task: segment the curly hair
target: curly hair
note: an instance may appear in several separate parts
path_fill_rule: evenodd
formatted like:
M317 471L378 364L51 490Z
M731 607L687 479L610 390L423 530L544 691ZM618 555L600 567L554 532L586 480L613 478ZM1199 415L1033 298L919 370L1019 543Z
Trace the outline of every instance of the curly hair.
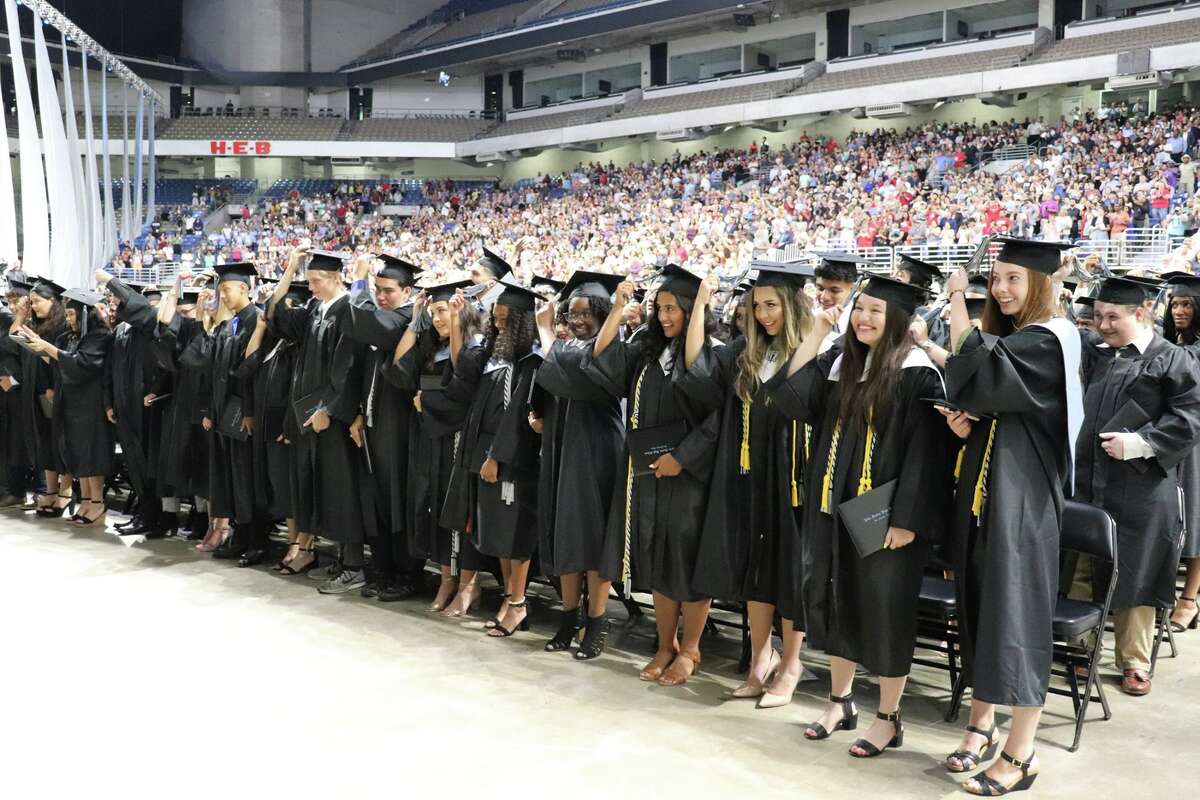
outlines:
M484 346L486 358L496 357L514 363L530 353L537 336L535 315L533 311L517 311L510 307L504 331L497 329L493 316L489 321Z
M49 314L44 318L40 318L35 314L31 314L30 327L38 336L47 341L53 342L63 333L67 330L64 305L60 299L54 298L52 302Z

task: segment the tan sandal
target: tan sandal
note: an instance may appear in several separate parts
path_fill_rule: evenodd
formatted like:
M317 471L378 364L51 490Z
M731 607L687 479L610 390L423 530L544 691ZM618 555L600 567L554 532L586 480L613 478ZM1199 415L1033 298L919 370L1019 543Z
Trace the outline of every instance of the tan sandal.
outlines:
M677 686L685 684L689 679L699 671L701 657L698 651L689 652L680 651L665 672L658 678L657 683L662 686ZM675 666L682 660L687 662L691 665L685 674Z

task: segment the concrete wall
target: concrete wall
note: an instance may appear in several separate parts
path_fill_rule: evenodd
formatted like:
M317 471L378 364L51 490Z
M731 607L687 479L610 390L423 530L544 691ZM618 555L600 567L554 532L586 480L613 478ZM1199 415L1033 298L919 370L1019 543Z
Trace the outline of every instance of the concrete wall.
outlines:
M232 70L299 71L304 70L304 0L183 0L182 54L205 65Z
M312 37L311 48L312 68L316 71L332 71L355 59L445 3L445 0L312 0Z
M455 76L448 87L441 86L434 80L428 82L425 78L436 78L436 72L416 78L399 78L372 84L373 94L373 108L383 110L479 110L483 109L482 75Z

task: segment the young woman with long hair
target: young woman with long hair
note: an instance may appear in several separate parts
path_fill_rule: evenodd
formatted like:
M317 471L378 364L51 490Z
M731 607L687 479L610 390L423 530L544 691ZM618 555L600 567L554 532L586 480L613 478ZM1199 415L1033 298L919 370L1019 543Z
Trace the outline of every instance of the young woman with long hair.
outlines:
M1200 589L1200 446L1180 464L1180 483L1185 495L1186 535L1181 555L1188 565L1183 589L1177 600L1170 619L1173 632L1180 633L1200 627L1200 610L1197 606L1197 594ZM1171 288L1168 313L1163 322L1163 337L1182 348L1195 358L1200 360L1200 278L1189 275L1173 275L1168 278Z
M673 384L685 371L682 342L692 314L704 315L706 330L713 330L707 307L695 303L700 279L678 266L666 266L646 327L629 343L617 339L624 307L636 289L628 280L618 285L613 309L596 338L590 359L585 360L584 373L612 396L626 399L626 436L635 431L657 440L652 446L669 449L640 471L626 448L624 475L619 474L605 537L600 574L608 580L623 582L625 590L652 592L658 636L657 654L640 672L640 679L673 687L685 683L700 664L699 642L705 626L711 601L692 586L716 442L716 413L697 409ZM682 612L682 637L678 621Z
M744 335L722 347L708 345L700 315L693 315L687 335L685 355L687 371L675 384L695 405L720 411L721 426L693 585L703 595L746 602L751 636L751 663L746 681L731 692L734 698L757 698L760 709L787 705L802 674L799 655L803 640L803 617L798 592L803 487L809 436L809 426L784 416L769 397L786 380L785 366L813 329L811 306L804 292L805 274L791 263L762 263L757 280L741 295L745 311ZM782 659L772 646L773 619L777 611L782 619L784 650ZM697 305L708 301L712 287L712 277L698 290Z
M969 772L994 756L1001 743L994 716L997 703L1013 707L1012 726L998 761L963 785L972 794L993 795L1030 787L1038 773L1033 743L1048 685L1052 652L1052 620L1059 587L1059 542L1065 487L1072 482L1074 441L1082 421L1079 332L1067 319L1055 316L1056 301L1051 277L1059 268L1064 245L1008 239L993 266L981 329L971 328L964 295L969 276L961 269L946 282L951 310L951 343L954 354L946 363L947 399L962 411L943 411L952 430L967 441L961 457L951 527L965 683L973 688L969 725L960 747L945 760L951 772Z
M411 418L407 479L409 551L415 558L428 558L440 568L441 582L430 610L460 617L471 607L479 604L479 594L475 573L487 563L464 534L442 526L441 515L461 434L473 393L460 394L453 382L455 363L464 356L478 359L481 345L478 316L472 303L451 303L470 282L463 281L427 288L413 297L413 319L395 349L393 365L384 371L384 377L398 387L412 394L415 413ZM452 331L456 331L457 347L452 347Z
M55 373L49 358L19 346L5 336L2 345L19 356L21 365L20 380L23 404L22 421L26 439L26 448L31 457L34 468L44 472L46 492L36 500L36 515L44 517L60 517L72 501L72 488L69 479L60 484L60 473L65 473L60 453L53 440L51 419L55 393ZM23 298L14 315L9 333L18 334L26 327L42 340L54 342L68 330L61 296L64 289L50 280L34 279L28 298Z
M880 704L874 724L848 751L855 757L872 757L904 744L900 704L911 663L917 628L917 606L923 571L932 546L944 533L943 511L949 498L948 436L929 399L944 396L939 371L907 334L913 313L925 294L921 288L880 276L870 276L852 303L848 329L831 349L817 357L821 338L838 322L836 308L817 315L814 329L792 356L787 379L771 396L783 414L813 427L810 468L804 501L801 589L806 634L812 647L822 649L831 657L831 693L824 713L804 731L809 740L825 739L838 730L856 730L859 712L852 699L856 663L880 677ZM889 515L868 542L851 535L852 501L877 505Z

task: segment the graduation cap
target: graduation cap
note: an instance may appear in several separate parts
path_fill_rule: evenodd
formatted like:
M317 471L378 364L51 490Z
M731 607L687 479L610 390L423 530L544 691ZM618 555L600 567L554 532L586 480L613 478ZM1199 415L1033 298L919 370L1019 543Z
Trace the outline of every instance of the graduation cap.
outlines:
M1156 293L1162 286L1164 282L1163 279L1156 277L1146 277L1125 275L1123 279L1137 283L1145 287L1148 291Z
M967 292L977 293L987 295L988 291L988 279L986 275L977 274L969 277L968 281Z
M577 297L593 297L607 300L611 298L617 287L625 279L619 275L581 270L576 270L565 285L561 293L570 299Z
M305 283L292 280L285 295L299 301L306 302L312 297L311 291ZM276 278L264 278L261 282L267 285L273 285L277 286L280 280Z
M241 282L249 286L254 278L258 276L257 268L251 263L247 262L234 262L216 266L217 282L234 281Z
M149 299L156 297L161 298L163 294L163 290L156 284L150 284L144 286L141 290L142 295Z
M513 271L510 264L497 254L485 247L483 247L483 254L478 263L487 269L492 273L494 279L498 280Z
M1003 237L997 237L996 241L1003 245L996 260L1039 272L1050 276L1058 271L1062 264L1062 253L1074 247L1071 243L1049 242Z
M387 254L381 254L377 257L383 262L383 266L376 276L395 280L406 286L414 284L419 273L423 272L422 268L400 258Z
M1094 317L1094 306L1095 298L1088 296L1074 299L1074 312L1076 317L1082 317L1089 318Z
M199 301L199 296L203 289L199 287L181 287L177 301L177 306L182 305L194 305Z
M32 288L32 284L28 282L11 278L7 280L8 286L7 293L12 294L27 295Z
M465 289L473 285L470 280L461 280L437 285L424 288L431 304L437 302L445 302L455 295L456 291L461 289Z
M49 279L40 277L33 278L31 291L47 299L57 299L64 293L65 289L57 283Z
M753 286L785 288L797 290L803 287L807 279L814 277L815 269L798 261L753 261L751 267L757 270L757 277L753 282Z
M889 277L873 274L868 277L862 289L863 294L885 301L890 305L894 304L911 315L929 294L928 290L916 285L903 282Z
M312 250L310 253L311 257L305 269L310 270L341 273L343 268L344 258L341 254L330 251L320 250Z
M647 291L643 288L639 288L634 291L632 295L632 300L640 305L645 302Z
M864 266L870 264L869 260L853 254L835 251L814 251L814 255L820 259L820 263L815 270L816 277L818 277L852 283L857 280L860 265Z
M539 299L538 295L529 289L521 285L510 275L506 275L500 282L504 289L496 300L496 305L504 305L514 311L532 311L535 307L535 303Z
M701 277L678 265L669 263L659 272L663 280L659 287L659 292L666 291L676 296L694 300L702 281Z
M88 318L87 309L94 307L104 301L104 296L97 292L79 288L63 291L63 298L68 308L72 309L78 314L78 322L81 336L87 333L87 322Z
M547 287L551 289L554 294L562 294L568 282L566 282L539 275L533 275L531 282L531 288L535 290L542 287Z
M1129 278L1109 277L1102 282L1098 292L1095 297L1095 301L1113 304L1139 306L1147 299L1147 287L1142 283Z
M1167 281L1174 296L1185 297L1200 297L1200 278L1189 273L1184 273L1172 273L1167 276Z
M900 254L901 263L897 266L897 270L907 272L910 277L910 282L928 289L934 281L941 278L941 272L938 267L905 254Z
M977 320L981 319L987 302L986 298L964 298L969 319L972 320Z
M1074 293L1078 287L1078 281L1064 280L1062 283L1063 287Z

